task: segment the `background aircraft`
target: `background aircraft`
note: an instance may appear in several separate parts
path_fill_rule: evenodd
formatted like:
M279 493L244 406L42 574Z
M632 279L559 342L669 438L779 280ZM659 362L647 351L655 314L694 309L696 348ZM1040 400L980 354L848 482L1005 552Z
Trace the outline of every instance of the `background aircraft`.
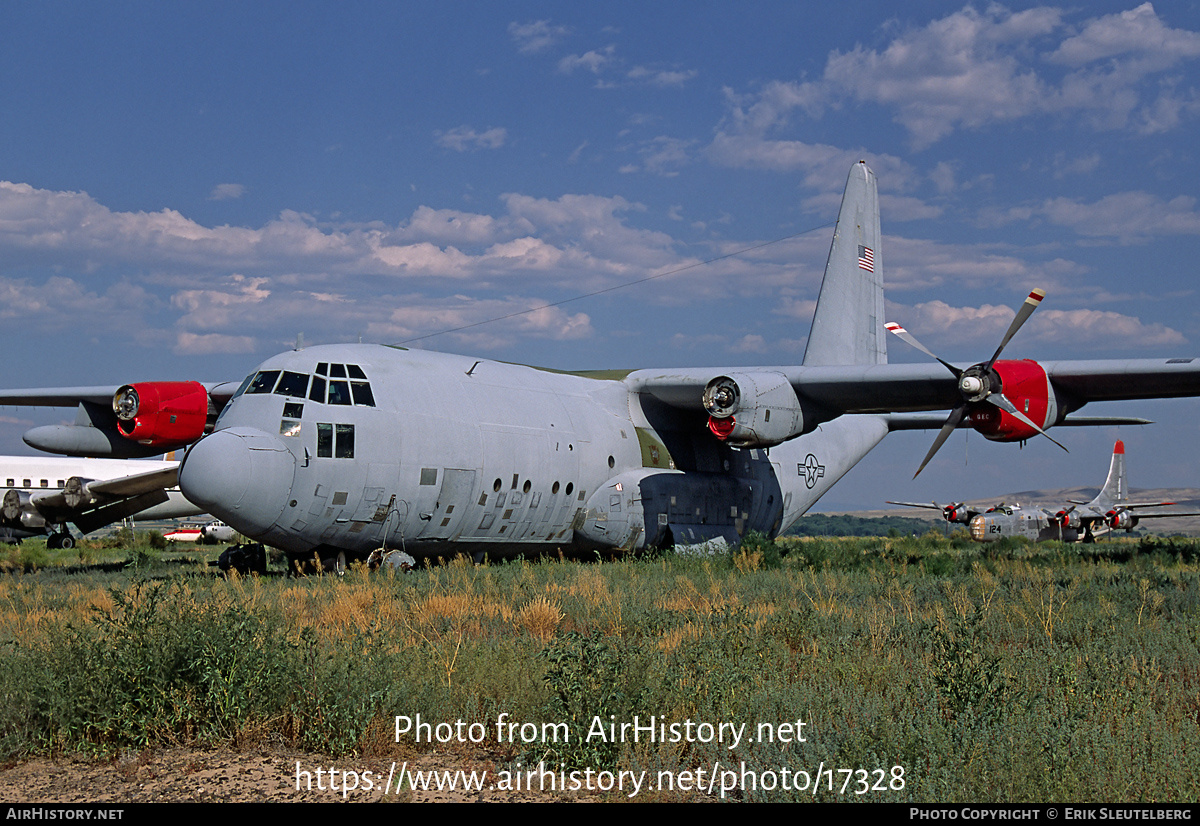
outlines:
M218 520L205 523L185 524L164 533L164 538L169 542L217 543L226 542L233 542L237 537L236 531Z
M1019 504L1000 504L982 511L957 503L941 506L937 504L894 501L889 504L940 510L947 521L968 525L971 536L976 541L991 542L1006 536L1017 536L1039 541L1092 542L1097 535L1120 529L1131 531L1142 519L1196 516L1197 512L1165 511L1148 511L1144 509L1171 506L1173 502L1136 503L1129 500L1125 458L1125 447L1122 441L1116 441L1108 475L1097 496L1089 502L1072 503L1056 511L1044 508L1022 509Z
M0 458L0 482L3 490L0 508L0 541L18 541L23 538L46 535L49 548L72 548L75 541L65 525L72 522L84 534L130 516L148 519L165 519L198 515L202 510L186 500L178 488L177 475L179 462L173 461L131 461L115 459L91 459L5 456Z
M32 429L24 438L35 447L58 452L164 450L194 442L180 470L180 486L189 499L246 535L289 552L339 563L385 546L424 555L458 552L500 555L559 548L624 550L721 538L733 543L751 529L777 536L804 513L892 429L941 426L937 447L950 429L965 423L997 441L1022 441L1061 423L1088 401L1200 395L1200 365L1192 359L1057 362L1007 361L997 358L1032 310L1019 315L990 361L967 368L887 363L878 197L874 173L861 161L851 167L802 365L735 369L703 368L571 374L463 356L375 345L328 345L283 353L264 362L239 385L180 382L0 392L0 403L78 405L76 424ZM950 409L951 419L920 412Z

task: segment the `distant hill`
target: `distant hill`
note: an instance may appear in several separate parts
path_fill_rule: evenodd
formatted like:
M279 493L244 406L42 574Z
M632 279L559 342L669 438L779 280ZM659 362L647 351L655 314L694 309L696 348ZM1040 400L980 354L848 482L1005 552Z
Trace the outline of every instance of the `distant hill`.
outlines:
M967 500L966 505L983 509L1002 503L1019 504L1025 507L1041 507L1058 510L1074 502L1088 502L1098 494L1099 487L1075 487L1077 488L1032 490L1010 493L987 499ZM887 506L876 510L848 512L841 511L807 514L801 521L817 516L846 516L870 520L890 519L900 517L932 523L945 524L936 510ZM1136 502L1176 502L1180 511L1200 511L1200 488L1172 488L1157 489L1131 488L1130 498ZM1150 534L1200 536L1200 517L1180 517L1178 518L1144 520L1138 526L1138 531ZM948 497L944 500L938 499L938 504L948 504L956 500Z

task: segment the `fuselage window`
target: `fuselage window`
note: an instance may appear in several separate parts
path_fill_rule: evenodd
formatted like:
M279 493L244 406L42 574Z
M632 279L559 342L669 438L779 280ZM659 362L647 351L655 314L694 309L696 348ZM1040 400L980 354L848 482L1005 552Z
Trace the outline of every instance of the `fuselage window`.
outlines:
M44 488L48 488L49 486L48 479L41 479L40 482L40 487Z
M375 403L369 383L356 381L351 383L354 404L358 406L365 406L374 407Z
M257 372L246 393L249 394L257 394L270 393L274 387L280 371L275 370Z
M351 400L350 391L348 382L344 380L330 380L329 385L328 404L335 405L351 405Z
M351 424L336 424L335 429L336 436L335 443L335 458L354 458L355 425Z
M24 479L23 480L23 487L27 488L31 487L31 479L27 478L26 478Z
M325 401L326 383L325 379L315 375L313 378L309 396L310 400L323 404Z
M15 479L13 478L7 478L7 487L11 488L15 487Z
M317 457L322 458L354 458L355 424L339 424L317 423Z
M301 398L304 398L308 385L308 375L289 371L284 371L274 391L276 394Z

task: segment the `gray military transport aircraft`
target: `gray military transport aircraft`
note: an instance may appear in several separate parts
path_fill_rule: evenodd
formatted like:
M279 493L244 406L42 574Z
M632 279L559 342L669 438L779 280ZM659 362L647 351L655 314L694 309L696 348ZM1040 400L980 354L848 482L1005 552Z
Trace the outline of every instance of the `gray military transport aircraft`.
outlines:
M122 386L0 392L0 404L79 406L75 425L33 428L23 437L33 448L75 455L149 455L191 444L179 473L179 485L190 500L246 535L300 558L338 567L382 547L425 557L461 553L498 557L558 550L566 552L617 551L721 539L734 544L750 530L778 536L893 429L942 428L930 456L957 425L972 426L994 441L1022 441L1056 425L1131 422L1115 418L1079 420L1068 416L1089 401L1200 395L1200 363L1192 359L1053 362L991 360L971 367L887 363L878 196L874 173L860 161L850 171L802 365L788 366L567 373L464 356L368 344L314 346L273 356L238 383L148 382ZM1029 315L1023 309L1004 339L1006 343ZM920 411L951 410L950 419Z
M1143 519L1197 516L1199 512L1165 511L1150 511L1145 509L1173 506L1175 502L1131 502L1128 495L1124 442L1118 440L1115 444L1109 472L1104 484L1095 498L1088 502L1070 502L1069 506L1055 511L1043 508L1022 509L1020 505L1001 503L985 510L974 509L962 503L943 505L889 500L889 504L939 510L948 522L968 525L972 539L981 542L993 542L1005 537L1023 537L1036 541L1092 542L1098 536L1116 530L1131 531Z

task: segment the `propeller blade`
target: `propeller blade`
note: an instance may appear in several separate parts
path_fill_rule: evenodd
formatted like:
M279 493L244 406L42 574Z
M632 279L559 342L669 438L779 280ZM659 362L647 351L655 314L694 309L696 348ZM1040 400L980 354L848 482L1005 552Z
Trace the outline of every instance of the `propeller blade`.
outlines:
M886 322L885 329L892 333L911 346L929 356L945 366L957 379L963 371L943 360L923 345L903 327L899 324L894 322Z
M990 371L993 365L1011 339L1037 308L1046 295L1046 291L1036 287L1031 292L1017 312L1015 317L997 349L991 359L987 362L986 369Z
M965 404L954 409L946 421L913 478L915 479L929 462L962 420L967 412Z
M1070 452L1067 448L1048 434L1041 428L1021 412L1001 393L992 393L984 400L1003 410L1016 418L1042 435L1067 452Z

